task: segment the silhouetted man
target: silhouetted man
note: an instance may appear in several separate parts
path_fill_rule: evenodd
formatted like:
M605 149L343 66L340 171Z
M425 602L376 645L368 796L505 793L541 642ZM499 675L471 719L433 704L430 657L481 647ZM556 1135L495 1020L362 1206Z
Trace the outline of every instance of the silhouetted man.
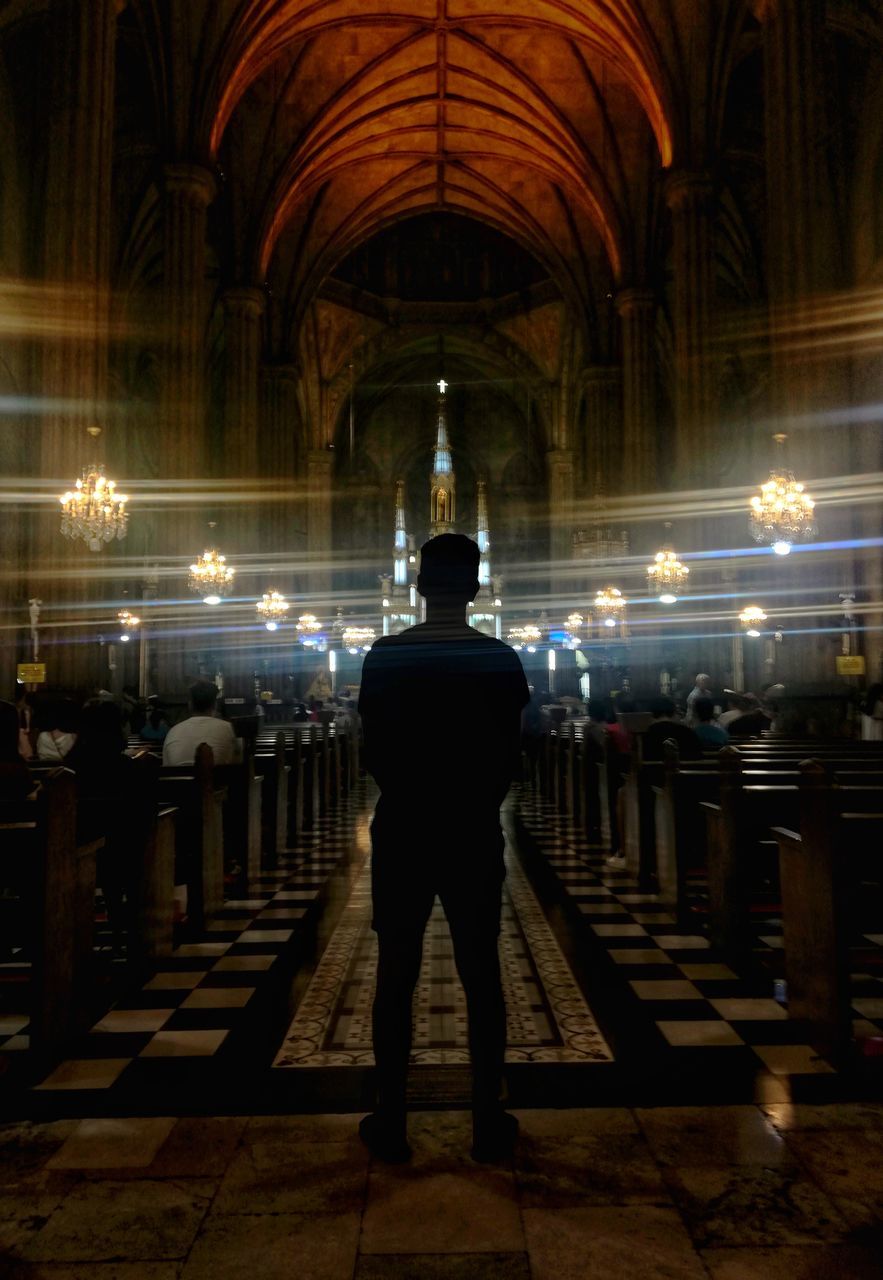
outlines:
M381 790L372 825L372 925L378 936L379 957L372 1025L378 1088L378 1111L362 1120L360 1134L375 1154L393 1162L407 1159L405 1090L412 1035L412 999L419 973L424 932L436 896L440 897L450 927L455 959L466 997L473 1076L473 1155L480 1160L496 1160L510 1152L518 1124L500 1104L506 1025L498 952L504 863L499 811L519 761L521 710L529 698L520 659L510 647L466 625L466 607L478 594L479 548L463 535L442 534L423 545L417 589L426 600L427 622L375 642L364 663L359 708L363 720L367 766Z

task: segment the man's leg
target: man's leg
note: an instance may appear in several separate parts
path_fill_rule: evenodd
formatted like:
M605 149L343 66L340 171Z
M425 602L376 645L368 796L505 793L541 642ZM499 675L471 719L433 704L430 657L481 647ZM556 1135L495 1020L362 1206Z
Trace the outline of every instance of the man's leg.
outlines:
M406 1082L412 1038L413 1013L412 1008L413 995L419 975L423 935L422 929L402 931L384 929L378 932L378 962L376 988L372 1014L372 1023L378 1097L378 1113L384 1116L391 1125L400 1125L404 1134Z

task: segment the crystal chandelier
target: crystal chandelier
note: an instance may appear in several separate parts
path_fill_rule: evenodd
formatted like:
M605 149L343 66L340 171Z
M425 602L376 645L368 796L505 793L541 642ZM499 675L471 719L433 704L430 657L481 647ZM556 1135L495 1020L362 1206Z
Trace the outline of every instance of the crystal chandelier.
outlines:
M256 603L256 609L260 620L264 622L267 631L276 631L280 622L284 622L288 610L290 606L283 595L277 591L271 590L263 593L262 599Z
M750 530L756 542L770 544L774 553L784 556L789 554L793 543L811 538L816 530L813 499L804 491L804 485L796 481L793 472L785 466L784 449L786 435L779 433L773 436L777 446L776 463L767 482L762 485L760 495L755 495L751 500Z
M528 652L535 652L535 646L540 642L542 633L539 627L529 624L524 626L511 628L507 634L507 641L515 650L527 649Z
M664 604L674 604L687 583L689 570L677 557L676 552L667 545L655 554L653 563L647 569L649 588L657 594L660 602ZM665 528L670 529L672 524L666 521Z
M578 642L580 634L584 626L584 616L578 612L574 611L567 618L565 622L565 630L572 640Z
M216 605L231 591L235 570L226 564L226 558L218 553L216 549L207 549L196 563L190 565L189 586L191 591L201 596L207 605ZM215 528L215 522L209 522L209 529Z
M126 508L127 496L115 494L116 481L106 479L104 465L96 462L88 465L72 490L65 493L59 499L62 508L61 533L72 540L83 538L90 550L98 552L105 543L125 538L127 530L128 514ZM86 429L94 441L100 434L101 428L94 426Z
M321 624L315 615L311 613L306 613L300 616L296 624L299 640L305 645L312 645L317 643L317 635L321 629Z
M136 616L132 614L126 609L122 609L117 613L117 618L121 628L120 642L129 642L132 636L140 624L140 619Z
M767 616L763 609L757 606L748 606L739 614L739 621L747 636L757 639L761 633L759 627L767 620Z
M366 651L371 647L376 637L375 629L365 626L349 626L343 629L341 638L343 646L352 654L356 654L360 649Z
M614 587L609 586L597 591L593 605L594 615L599 619L604 627L612 629L623 622L625 615L626 601L621 591Z

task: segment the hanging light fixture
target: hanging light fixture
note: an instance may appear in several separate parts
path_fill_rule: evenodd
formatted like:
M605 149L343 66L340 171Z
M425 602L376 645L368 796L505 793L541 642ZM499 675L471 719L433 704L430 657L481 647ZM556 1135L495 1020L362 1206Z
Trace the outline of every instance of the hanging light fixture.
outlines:
M758 606L748 606L739 614L739 621L746 635L752 638L758 638L761 634L760 628L761 624L767 621L767 614Z
M781 432L772 436L776 444L776 462L766 483L761 486L760 494L751 499L750 531L756 542L769 544L776 555L788 556L794 543L809 540L816 531L813 499L805 492L804 485L796 481L794 474L786 465L784 446L787 436Z
M585 619L581 613L575 611L567 616L565 623L565 630L572 645L576 646L580 643L581 634L585 623Z
M507 634L507 641L514 649L519 650L526 648L530 652L535 652L535 646L540 642L542 635L540 628L532 624L517 626L510 629Z
M343 646L352 654L356 654L360 650L367 651L372 645L377 635L373 628L365 626L349 626L343 629L341 637Z
M105 543L126 538L128 515L126 508L127 496L116 494L116 482L106 478L104 464L93 462L85 467L73 490L67 492L59 498L62 508L61 533L72 540L83 539L91 551L99 551ZM94 442L101 433L101 427L94 426L86 429Z
M650 591L655 591L660 602L664 604L674 604L687 584L689 569L678 558L675 552L667 543L656 554L653 562L647 569ZM671 529L671 522L665 522L665 529Z
M140 618L132 614L126 609L121 609L117 615L117 619L121 628L120 639L121 642L129 642L140 624Z
M305 645L313 645L317 643L317 636L321 629L321 624L315 615L311 613L306 613L300 616L296 624L296 628L300 642Z
M608 586L598 591L593 602L593 612L604 627L612 629L623 622L625 617L626 600L621 591L614 587Z
M201 597L207 605L218 605L223 597L229 594L232 589L235 570L226 563L226 557L218 553L216 549L207 549L195 563L190 565L189 584L190 590ZM216 522L211 521L208 526L210 530L216 528Z
M280 623L284 622L290 606L283 595L277 591L271 590L263 593L262 599L256 603L256 608L259 620L263 621L267 631L276 631Z

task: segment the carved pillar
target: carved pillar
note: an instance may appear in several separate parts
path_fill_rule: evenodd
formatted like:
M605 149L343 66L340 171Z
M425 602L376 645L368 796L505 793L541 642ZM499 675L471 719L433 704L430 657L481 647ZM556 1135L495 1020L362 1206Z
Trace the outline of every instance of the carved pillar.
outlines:
M185 580L189 564L206 546L205 510L190 497L207 477L206 416L206 362L205 341L207 302L205 279L207 210L217 189L211 172L195 164L168 164L163 170L163 355L160 412L160 443L159 474L176 495L175 505L158 524L162 548L172 565L180 565L180 575L168 580L168 595L188 595ZM196 673L196 642L190 621L181 615L164 635L157 635L156 654L159 688L178 694Z
M262 291L256 288L242 287L226 290L223 296L225 347L224 462L227 480L235 482L240 494L231 493L225 525L226 537L232 552L241 556L259 551L262 506L259 486L255 482L262 472L259 454L261 442L258 433L258 402L261 337L260 321L265 301Z
M307 547L310 564L310 574L307 584L308 593L319 596L321 602L316 612L329 612L332 577L331 571L332 545L332 492L334 457L333 450L314 449L309 452L307 460Z
M573 450L565 448L560 448L547 453L550 513L550 550L552 565L550 581L553 594L562 598L562 606L568 602L568 593L572 586L572 543L574 527L574 465Z
M765 115L769 243L767 257L771 315L771 343L774 409L785 429L793 435L801 414L823 407L829 396L822 393L831 371L820 365L811 344L814 306L818 293L830 285L831 255L826 147L828 134L825 116L825 71L823 62L824 0L764 0ZM827 432L803 430L791 441L796 469L807 475L825 474L825 454Z
M294 364L264 364L260 372L261 420L261 440L260 459L268 486L266 497L266 518L262 524L267 549L274 554L282 554L288 557L303 550L305 539L305 513L300 502L297 475L299 416L297 401L298 370Z
M164 321L166 334L162 394L162 454L159 474L176 479L204 478L206 465L205 416L206 389L205 340L207 305L205 281L207 209L216 192L214 177L206 168L191 164L169 164L163 174L164 256ZM189 554L181 548L175 548L176 554Z
M585 464L584 471L588 494L594 493L599 479L605 491L609 493L621 470L622 418L621 398L622 372L618 366L596 365L583 370L583 391L585 407L585 439L583 445Z
M116 17L119 7L115 0L96 0L88 5L76 0L52 0L48 22L51 33L51 106L47 145L43 272L52 296L52 331L41 352L41 391L49 406L40 426L40 473L61 491L72 484L92 451L84 428L104 422L107 393L110 230ZM68 641L83 636L82 626L74 633L57 627L68 605L80 604L79 619L84 621L85 582L76 569L96 557L81 543L66 543L58 534L58 505L50 501L36 523L34 545L42 580L30 584L31 593L43 597L47 622L53 624L53 642L46 650L49 680L69 685L89 678L82 656L93 648ZM101 440L101 453L112 467L113 455L106 436Z
M621 321L623 422L621 455L622 477L621 493L632 496L659 488L656 463L656 378L654 340L656 301L653 292L632 288L621 292L616 298L616 308Z
M713 186L707 175L696 173L676 173L667 181L666 197L672 218L674 259L674 341L677 487L684 489L707 487L719 472L716 456L714 375L710 347L714 291L713 231Z

